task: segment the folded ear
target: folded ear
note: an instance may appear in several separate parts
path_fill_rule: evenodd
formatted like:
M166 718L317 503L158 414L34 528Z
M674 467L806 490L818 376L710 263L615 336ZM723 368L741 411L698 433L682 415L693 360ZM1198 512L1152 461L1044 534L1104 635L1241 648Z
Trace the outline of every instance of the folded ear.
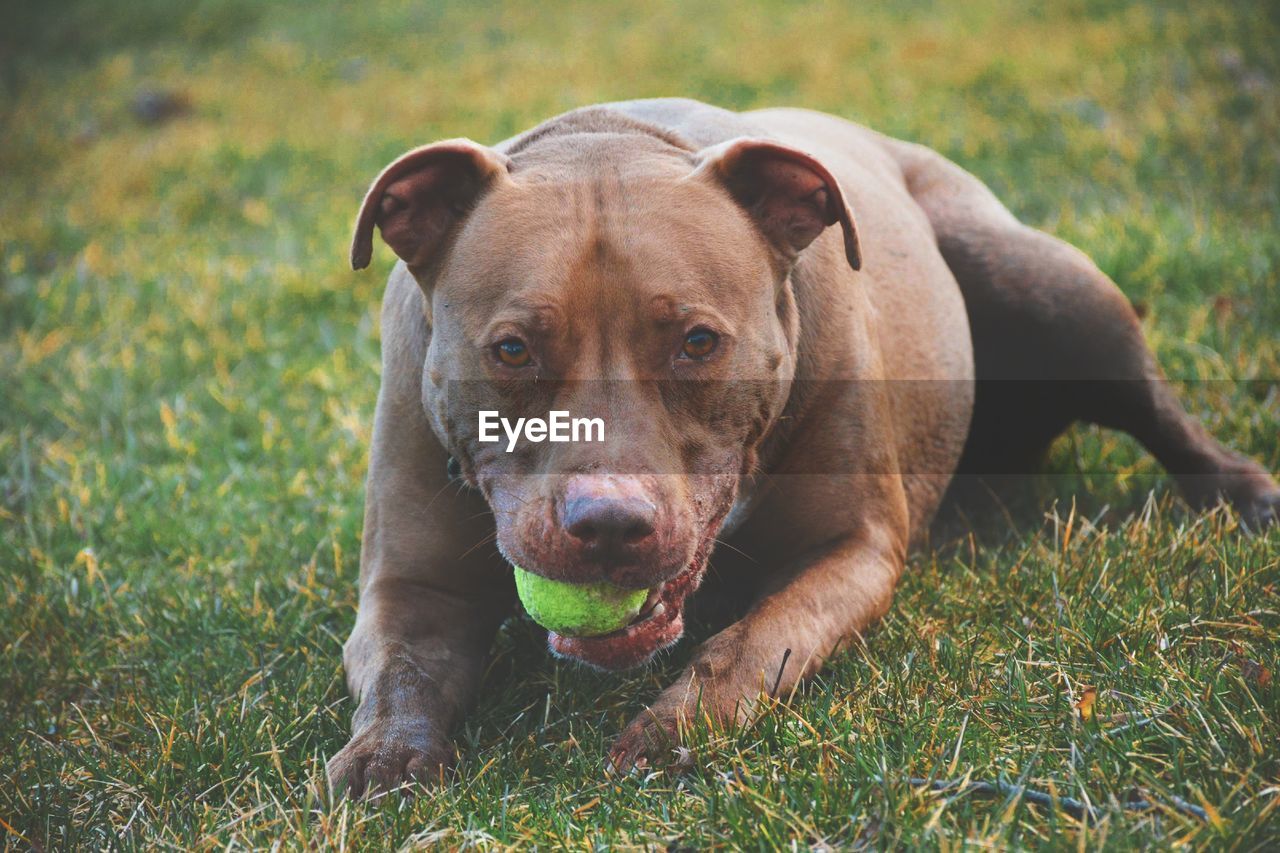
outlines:
M853 270L861 269L861 254L853 217L837 181L818 161L800 150L766 140L742 138L729 141L700 152L696 175L710 175L722 182L742 207L754 218L764 235L787 257L793 258L813 241L825 228L838 222L842 227L846 259Z
M384 240L400 258L412 267L424 264L439 247L454 225L462 219L492 182L508 173L509 159L499 152L466 139L455 139L432 144L409 151L387 166L375 180L366 195L356 220L351 253L352 269L362 269L369 264L372 253L372 231L375 224L379 226Z

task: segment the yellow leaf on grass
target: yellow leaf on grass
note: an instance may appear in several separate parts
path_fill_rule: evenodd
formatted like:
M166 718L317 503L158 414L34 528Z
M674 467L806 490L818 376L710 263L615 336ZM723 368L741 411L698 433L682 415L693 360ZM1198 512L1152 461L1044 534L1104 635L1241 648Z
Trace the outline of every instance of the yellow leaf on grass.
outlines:
M86 570L86 574L89 581L93 581L95 577L99 574L99 564L93 549L86 547L79 552L75 558L75 564L84 566Z
M1085 686L1082 690L1081 698L1075 703L1075 708L1081 719L1086 720L1092 719L1094 715L1094 706L1096 702L1097 694L1096 688L1089 686Z

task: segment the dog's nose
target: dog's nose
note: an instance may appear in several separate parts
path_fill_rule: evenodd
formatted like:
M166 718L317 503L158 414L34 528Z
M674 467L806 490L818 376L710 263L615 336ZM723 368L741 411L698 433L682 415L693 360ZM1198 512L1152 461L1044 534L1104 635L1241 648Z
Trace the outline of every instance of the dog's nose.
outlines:
M584 476L572 478L566 489L560 523L567 534L578 542L590 559L604 563L619 563L634 559L655 534L657 507L630 478L601 478Z
M569 534L587 544L606 549L637 542L646 538L654 532L653 522L655 510L652 504L641 500L627 500L580 498L566 504L564 526Z

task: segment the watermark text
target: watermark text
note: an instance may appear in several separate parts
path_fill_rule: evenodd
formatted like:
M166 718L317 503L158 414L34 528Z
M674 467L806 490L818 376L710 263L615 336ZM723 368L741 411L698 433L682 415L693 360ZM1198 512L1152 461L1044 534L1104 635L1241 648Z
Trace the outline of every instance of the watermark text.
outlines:
M553 410L548 413L548 418L518 418L513 421L502 417L497 410L479 410L478 415L479 441L487 443L500 442L504 433L507 440L506 452L512 452L521 436L528 442L537 443L548 441L555 443L580 442L600 442L604 440L604 422L602 418L572 418L567 410Z

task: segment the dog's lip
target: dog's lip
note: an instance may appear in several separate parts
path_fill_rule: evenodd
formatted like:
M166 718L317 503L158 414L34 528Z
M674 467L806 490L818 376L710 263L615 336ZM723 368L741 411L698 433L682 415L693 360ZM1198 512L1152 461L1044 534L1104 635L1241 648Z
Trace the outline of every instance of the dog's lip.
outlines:
M614 632L593 637L567 637L552 631L548 633L548 645L554 654L573 658L601 669L612 670L626 669L644 663L659 651L674 644L684 632L683 607L686 599L699 586L721 518L717 518L708 528L692 559L675 575L650 590L638 616L626 626Z
M683 606L685 598L695 589L705 561L698 556L673 578L651 589L639 615L623 628L606 634L588 637L568 637L552 631L548 631L548 645L555 654L573 658L601 669L616 670L625 669L642 663L664 648L673 644L683 634Z

